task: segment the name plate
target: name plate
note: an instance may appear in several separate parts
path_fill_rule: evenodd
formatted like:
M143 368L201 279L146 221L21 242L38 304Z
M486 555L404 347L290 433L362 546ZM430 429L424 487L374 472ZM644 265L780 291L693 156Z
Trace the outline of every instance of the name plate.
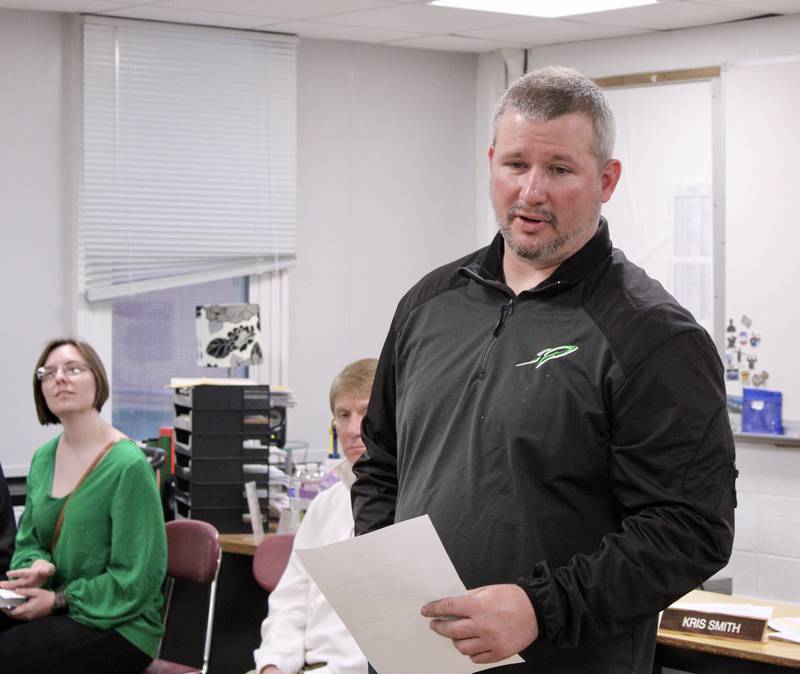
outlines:
M700 635L761 642L767 642L766 631L768 618L747 617L722 613L717 613L679 608L668 608L663 611L660 623L660 629Z

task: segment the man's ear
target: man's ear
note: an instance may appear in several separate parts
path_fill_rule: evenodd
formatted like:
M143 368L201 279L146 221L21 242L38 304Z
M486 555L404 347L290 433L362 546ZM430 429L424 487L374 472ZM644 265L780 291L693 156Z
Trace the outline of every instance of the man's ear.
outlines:
M610 159L606 164L601 175L601 199L602 203L608 202L613 194L621 176L622 166L620 161L616 159Z
M488 152L488 158L490 162L493 158L495 152L495 148L493 144L492 143L489 147Z

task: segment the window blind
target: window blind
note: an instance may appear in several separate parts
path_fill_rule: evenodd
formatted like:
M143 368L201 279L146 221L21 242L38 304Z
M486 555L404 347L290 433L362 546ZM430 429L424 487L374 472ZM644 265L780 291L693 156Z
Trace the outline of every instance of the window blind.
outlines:
M79 210L79 276L89 302L223 278L261 273L286 268L295 261L296 169L296 38L242 31L87 17L83 21L81 188Z

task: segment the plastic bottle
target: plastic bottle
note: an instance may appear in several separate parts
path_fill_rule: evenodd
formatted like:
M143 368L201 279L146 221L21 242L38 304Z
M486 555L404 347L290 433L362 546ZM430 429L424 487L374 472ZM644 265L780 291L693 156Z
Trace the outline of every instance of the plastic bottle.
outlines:
M299 498L300 496L301 481L300 476L300 466L295 466L289 482L287 493L290 500L290 507L293 508L293 505L291 499Z

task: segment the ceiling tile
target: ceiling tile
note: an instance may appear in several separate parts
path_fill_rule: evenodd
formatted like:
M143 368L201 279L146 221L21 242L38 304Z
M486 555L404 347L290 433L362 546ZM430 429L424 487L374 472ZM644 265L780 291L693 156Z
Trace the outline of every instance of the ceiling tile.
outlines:
M429 35L415 38L393 41L387 44L394 46L448 51L469 52L488 52L503 47L521 47L525 45L506 43L496 40L486 40L455 35Z
M771 13L783 13L787 14L796 13L800 13L800 0L703 0L702 4L729 7L735 7L749 9L759 12L760 14Z
M657 4L572 16L570 20L597 24L644 28L655 30L666 30L705 25L753 17L764 12L733 7L725 7L674 0L662 1Z
M399 39L416 37L420 34L410 32L376 29L367 27L351 26L335 24L328 24L306 21L293 21L274 24L267 26L271 30L295 34L302 38L317 39L334 39L361 42L384 42Z
M155 4L159 6L204 11L257 16L276 17L284 20L291 19L303 19L355 11L389 7L390 3L384 0L163 0Z
M516 25L470 31L459 31L463 35L488 39L493 39L524 44L530 47L579 41L601 39L638 34L648 32L646 29L624 27L608 26L556 19L541 19Z
M101 12L105 10L129 6L132 1L116 0L0 0L0 8L14 9L72 12Z
M142 5L134 7L103 12L104 15L121 17L157 20L198 25L245 29L251 29L264 25L268 17L258 16L249 16L238 14L231 14L215 12L209 12L150 5ZM277 17L272 21L281 21Z
M385 8L328 17L319 20L326 22L366 26L377 28L405 30L420 33L451 33L474 29L513 24L519 21L519 17L514 15L475 11L411 4L403 4Z

